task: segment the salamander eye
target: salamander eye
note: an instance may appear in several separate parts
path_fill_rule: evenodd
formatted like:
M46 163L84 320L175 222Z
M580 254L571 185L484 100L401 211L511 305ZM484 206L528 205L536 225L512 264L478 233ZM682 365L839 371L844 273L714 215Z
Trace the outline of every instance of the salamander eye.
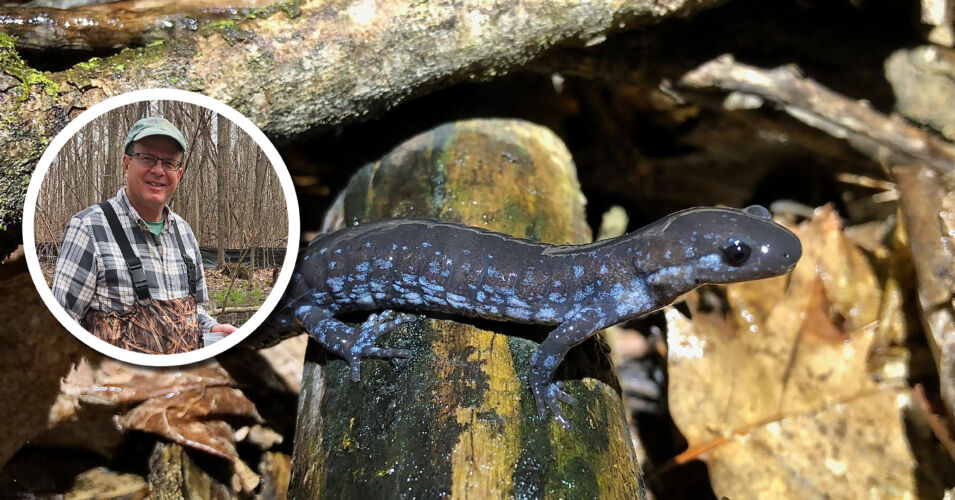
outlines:
M751 253L750 247L746 243L735 239L730 241L728 245L723 248L723 257L725 262L731 266L738 267L744 264L748 259Z

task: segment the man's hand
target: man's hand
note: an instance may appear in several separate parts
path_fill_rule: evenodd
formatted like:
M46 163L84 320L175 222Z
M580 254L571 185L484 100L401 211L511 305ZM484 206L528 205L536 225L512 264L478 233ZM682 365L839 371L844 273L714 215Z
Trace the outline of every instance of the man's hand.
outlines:
M236 331L237 329L236 327L230 324L216 324L211 328L210 332L221 332L226 336Z

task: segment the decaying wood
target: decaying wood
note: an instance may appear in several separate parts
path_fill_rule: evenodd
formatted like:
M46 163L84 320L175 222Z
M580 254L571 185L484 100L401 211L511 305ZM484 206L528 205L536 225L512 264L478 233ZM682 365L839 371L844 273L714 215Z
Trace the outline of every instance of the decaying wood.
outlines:
M168 0L128 0L65 9L44 7L0 6L0 31L17 38L16 45L17 49L36 50L85 50L119 48L132 44L145 43L189 35L201 24L210 20L239 19L254 9L269 4L268 0L193 0L172 2Z
M559 44L580 43L611 32L669 17L685 15L721 1L588 0L566 4L539 0L433 2L356 0L337 3L289 3L240 22L217 24L198 30L195 37L177 39L77 65L67 71L51 74L34 71L17 56L11 36L0 35L0 148L0 231L4 231L0 252L8 252L19 239L13 232L20 221L26 180L49 141L71 118L104 98L131 90L166 87L195 91L223 101L249 117L272 138L283 141L309 131L321 130L370 117L412 97L458 81L490 78L518 66Z
M732 56L725 55L706 63L685 75L680 82L684 86L696 89L715 89L752 95L775 103L796 119L839 138L844 138L857 149L879 163L891 165L908 164L920 162L944 174L955 173L955 148L894 116L887 116L873 109L864 101L854 101L830 90L801 74L797 68L788 66L767 70L736 62Z
M157 442L149 459L150 473L148 479L150 497L158 499L175 499L190 498L223 499L236 498L234 490L227 485L223 484L196 465L183 448L177 444Z
M3 264L4 272L14 266L20 271L0 281L0 341L5 346L0 355L0 434L5 437L0 442L0 469L24 444L61 421L76 417L76 395L64 394L61 389L62 379L72 372L74 363L81 357L97 362L99 355L72 337L57 321L36 292L25 265Z
M935 357L939 374L940 390L950 421L955 423L955 270L951 239L947 232L943 216L950 218L950 212L946 210L946 199L953 196L944 190L936 172L922 166L899 166L891 170L899 185L901 206L919 285L919 301L928 342Z
M910 119L931 128L950 141L955 141L955 106L950 105L955 101L955 50L934 46L922 46L914 48L898 50L891 54L885 62L885 75L892 88L896 98L895 108L897 112Z
M229 306L218 308L208 311L209 314L213 316L226 313L254 312L261 308L261 305L257 305L253 306L243 306L239 307Z
M341 359L325 360L325 350L312 342L307 354L298 412L290 496L298 498L351 498L372 490L379 497L526 498L643 498L642 483L626 427L618 386L605 352L592 340L572 349L556 375L579 401L578 406L562 405L575 429L565 430L549 415L539 419L525 375L532 352L549 329L493 322L464 323L422 315L411 325L402 327L379 339L379 345L411 348L412 358L390 362L363 360L361 382L350 382L350 370ZM399 216L441 218L558 244L580 243L589 238L575 171L566 147L547 129L516 120L473 120L444 125L411 139L378 161L357 172L341 199L342 211L328 219L352 223Z

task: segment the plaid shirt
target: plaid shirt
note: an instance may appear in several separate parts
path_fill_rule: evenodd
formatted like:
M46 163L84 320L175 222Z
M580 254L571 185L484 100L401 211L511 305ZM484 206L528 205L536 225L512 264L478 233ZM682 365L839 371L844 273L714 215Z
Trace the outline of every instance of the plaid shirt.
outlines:
M79 322L89 309L124 312L137 300L131 277L121 251L99 205L93 205L76 214L70 221L64 234L53 278L53 293L58 302ZM159 236L153 234L130 203L123 187L109 202L113 207L137 256L141 259L152 299L167 300L186 297L189 293L187 269L172 230L178 226L187 253L197 266L197 281L198 323L201 331L207 332L217 323L202 306L208 299L201 258L197 241L189 225L166 206L163 211L166 222Z

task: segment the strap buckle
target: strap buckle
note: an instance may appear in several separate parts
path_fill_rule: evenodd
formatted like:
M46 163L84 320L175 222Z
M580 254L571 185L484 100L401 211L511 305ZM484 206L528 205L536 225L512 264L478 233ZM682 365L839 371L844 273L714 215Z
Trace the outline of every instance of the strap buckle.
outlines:
M137 301L141 304L148 304L150 301L150 296L148 286L148 282L143 267L142 262L138 259L126 262L137 297Z

